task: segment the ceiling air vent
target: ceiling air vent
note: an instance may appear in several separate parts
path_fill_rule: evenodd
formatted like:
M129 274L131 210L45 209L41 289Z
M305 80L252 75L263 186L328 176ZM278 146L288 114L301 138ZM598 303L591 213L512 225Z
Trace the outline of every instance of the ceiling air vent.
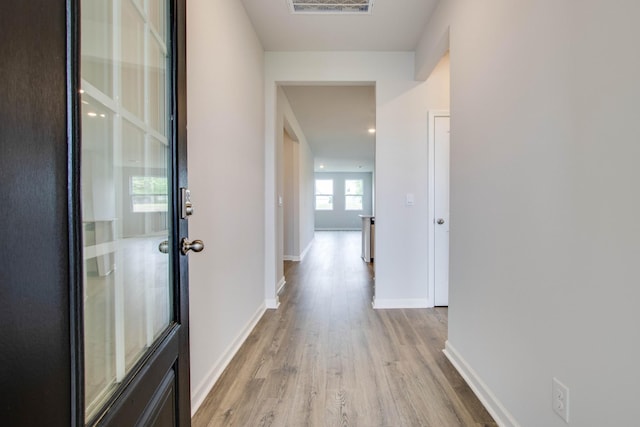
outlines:
M291 11L296 14L370 14L373 6L373 0L288 0Z

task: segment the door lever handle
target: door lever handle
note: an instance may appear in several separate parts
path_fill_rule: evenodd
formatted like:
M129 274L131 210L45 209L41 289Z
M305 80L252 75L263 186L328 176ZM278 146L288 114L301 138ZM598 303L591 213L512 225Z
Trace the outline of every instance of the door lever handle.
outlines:
M194 252L199 252L203 251L204 247L204 243L200 240L194 240L190 242L187 238L183 238L181 242L181 251L183 255L187 255L187 254L190 250Z

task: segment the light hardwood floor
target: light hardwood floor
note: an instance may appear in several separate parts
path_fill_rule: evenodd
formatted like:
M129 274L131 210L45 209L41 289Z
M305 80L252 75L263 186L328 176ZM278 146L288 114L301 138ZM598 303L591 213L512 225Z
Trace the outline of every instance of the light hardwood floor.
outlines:
M312 249L302 263L285 263L286 286L280 298L280 308L266 313L225 371L193 418L193 426L364 426L428 426L437 427L470 426L496 426L491 417L442 353L447 332L447 309L372 310L373 283L371 267L360 259L360 234L356 232L317 232Z

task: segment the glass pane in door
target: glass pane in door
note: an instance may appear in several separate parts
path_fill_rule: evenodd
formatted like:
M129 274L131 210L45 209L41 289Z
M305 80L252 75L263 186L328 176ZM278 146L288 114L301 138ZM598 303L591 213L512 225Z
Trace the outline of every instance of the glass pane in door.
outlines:
M113 18L114 4L113 0L83 0L81 4L82 8L81 27L81 66L82 78L98 90L110 97L113 95L113 55L114 29Z
M168 11L164 0L81 0L82 147L81 158L81 179L84 269L85 416L88 421L97 414L128 374L172 322L171 254L160 250L161 243L170 240L171 160L167 114L169 110L167 29L157 27L169 21L157 14Z

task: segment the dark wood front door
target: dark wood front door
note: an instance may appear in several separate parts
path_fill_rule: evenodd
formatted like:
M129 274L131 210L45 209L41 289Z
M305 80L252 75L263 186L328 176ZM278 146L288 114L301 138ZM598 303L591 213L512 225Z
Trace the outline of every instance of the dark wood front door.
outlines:
M12 426L127 425L190 426L187 256L181 252L183 240L188 238L181 189L187 187L186 153L185 0L9 0L0 4L0 183L2 191L0 238L0 296L3 306L0 316L0 424Z

